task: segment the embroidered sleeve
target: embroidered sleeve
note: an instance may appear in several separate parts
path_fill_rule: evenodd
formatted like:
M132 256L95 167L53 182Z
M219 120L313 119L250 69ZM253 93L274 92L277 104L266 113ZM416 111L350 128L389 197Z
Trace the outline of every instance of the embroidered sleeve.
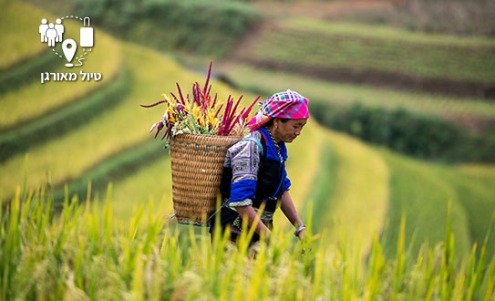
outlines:
M236 207L251 206L253 205L253 201L249 198L242 201L233 202L231 201L229 205L232 207Z
M241 206L252 205L252 201L255 197L258 171L260 162L260 153L258 147L254 141L242 140L229 149L227 158L232 169L232 176L230 202L230 206Z

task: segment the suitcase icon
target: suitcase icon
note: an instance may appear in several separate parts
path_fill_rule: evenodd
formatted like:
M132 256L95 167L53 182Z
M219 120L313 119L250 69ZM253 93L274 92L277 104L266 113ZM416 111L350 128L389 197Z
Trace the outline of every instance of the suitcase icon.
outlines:
M94 46L94 31L93 27L90 27L90 19L89 17L85 17L83 21L83 25L85 26L80 28L80 47L90 48Z

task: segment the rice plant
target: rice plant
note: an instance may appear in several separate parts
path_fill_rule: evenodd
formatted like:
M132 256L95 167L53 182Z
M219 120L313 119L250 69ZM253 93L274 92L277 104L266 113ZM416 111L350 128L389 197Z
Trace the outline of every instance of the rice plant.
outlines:
M437 226L445 228L445 240L435 245L423 245L419 252L413 253L404 248L406 219L401 223L396 256L387 258L377 232L374 237L369 253L364 258L343 238L331 243L323 232L317 241L315 235L310 235L305 243L298 242L290 233L275 230L270 241L261 243L255 256L249 251L246 235L236 247L228 242L225 235L212 240L204 228L175 225L166 221L156 207L145 204L138 209L124 227L115 226L110 197L103 201L106 206L93 206L93 200L80 201L66 198L62 211L53 211L51 195L43 190L24 194L19 190L8 207L3 207L0 213L0 300L492 300L495 296L495 259L488 259L483 245L473 245L471 253L464 257L458 257L449 223Z

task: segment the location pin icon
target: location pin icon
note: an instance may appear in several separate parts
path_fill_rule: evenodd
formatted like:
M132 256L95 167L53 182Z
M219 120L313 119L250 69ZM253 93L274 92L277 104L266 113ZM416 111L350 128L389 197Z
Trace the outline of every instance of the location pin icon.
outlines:
M65 39L62 44L62 49L65 57L68 62L68 63L65 64L66 67L72 67L74 66L71 62L73 59L75 55L77 48L77 43L72 39Z

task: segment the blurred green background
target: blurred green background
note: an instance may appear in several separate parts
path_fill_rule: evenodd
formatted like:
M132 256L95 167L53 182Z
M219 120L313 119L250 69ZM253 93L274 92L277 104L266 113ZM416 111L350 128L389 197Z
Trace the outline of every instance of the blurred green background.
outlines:
M111 192L116 215L127 224L136 206L146 201L163 204L164 218L173 212L171 201L170 161L161 141L153 139L146 131L163 113L162 108L144 110L138 105L159 100L162 93L174 92L176 81L185 87L202 80L209 61L213 62L214 88L221 97L244 94L247 102L259 94L264 98L280 90L293 89L311 99L312 120L302 136L290 146L289 172L294 184L293 193L299 208L314 218L316 230L336 237L343 232L364 240L363 249L370 245L373 233L379 231L390 255L395 254L400 220L406 218L407 247L416 252L424 242L433 244L444 239L447 220L452 221L457 252L468 254L472 245L487 240L490 253L495 254L495 244L492 236L495 204L495 2L486 0L297 1L145 0L0 1L0 37L3 47L0 56L0 196L5 205L16 194L47 186L59 202L66 194L82 199L102 199ZM70 69L39 40L38 27L42 18L53 19L66 16L90 17L95 31L95 46L81 68ZM39 83L42 72L81 72L103 74L101 81L73 81ZM67 28L81 27L75 18L67 22Z

